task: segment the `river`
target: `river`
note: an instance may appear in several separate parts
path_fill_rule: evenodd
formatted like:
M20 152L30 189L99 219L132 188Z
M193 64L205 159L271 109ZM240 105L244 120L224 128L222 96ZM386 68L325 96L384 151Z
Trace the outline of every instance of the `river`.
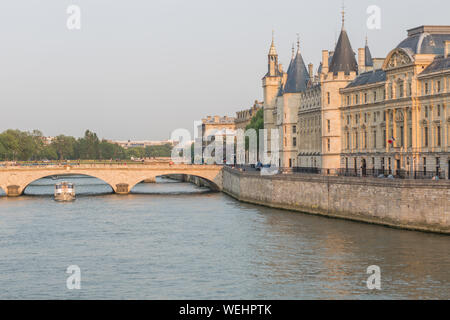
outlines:
M450 299L450 236L394 229L380 226L285 211L241 203L221 193L214 193L190 184L159 178L156 184L139 184L126 196L112 194L110 187L98 179L86 177L65 178L76 183L77 199L71 203L57 203L52 197L55 180L42 179L28 186L23 197L11 198L0 195L0 299L387 299ZM81 290L70 290L66 288L67 268L72 264L81 269ZM381 273L381 290L368 290L366 268L372 265L380 266Z

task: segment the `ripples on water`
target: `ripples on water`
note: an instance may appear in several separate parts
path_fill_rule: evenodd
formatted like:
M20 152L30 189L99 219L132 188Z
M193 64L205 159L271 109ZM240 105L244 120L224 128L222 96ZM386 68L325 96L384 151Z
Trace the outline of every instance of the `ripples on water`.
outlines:
M393 229L379 226L271 209L237 202L230 197L185 183L179 183L166 179L158 179L158 184L139 184L132 190L134 194L123 196L112 194L111 188L98 179L83 177L70 177L76 186L77 200L71 203L59 203L52 200L54 180L42 179L29 186L25 191L26 196L10 199L0 195L0 299L20 298L39 299L51 298L176 299L323 299L441 298L450 299L450 237L441 235ZM366 288L366 267L374 264L380 266L382 290L374 292ZM66 290L66 267L75 264L81 268L81 290Z

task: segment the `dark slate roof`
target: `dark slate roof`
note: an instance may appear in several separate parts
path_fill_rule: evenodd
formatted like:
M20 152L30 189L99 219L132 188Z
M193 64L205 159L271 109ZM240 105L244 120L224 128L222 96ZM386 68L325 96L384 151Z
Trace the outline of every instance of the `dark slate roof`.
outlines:
M370 50L367 44L365 47L365 66L373 66L373 62Z
M297 52L296 56L289 67L287 74L287 78L286 83L284 88L284 92L289 93L300 92L305 90L310 77L309 76L308 72L300 52Z
M444 58L443 56L441 57L436 57L434 60L421 74L427 74L431 73L450 69L450 57Z
M450 34L432 34L425 32L417 33L409 36L400 43L396 48L406 48L411 50L415 54L431 54L444 55L444 43L446 40L450 40Z
M386 79L386 74L382 69L378 69L378 70L362 73L355 78L346 88L350 88L364 85L376 83L385 81Z
M353 52L346 30L342 29L336 46L330 66L329 71L335 74L342 70L345 74L349 74L352 71L357 72L358 69L354 51Z

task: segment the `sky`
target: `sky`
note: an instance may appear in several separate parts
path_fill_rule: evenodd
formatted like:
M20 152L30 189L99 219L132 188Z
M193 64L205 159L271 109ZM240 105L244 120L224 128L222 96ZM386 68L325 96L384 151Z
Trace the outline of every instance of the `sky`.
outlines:
M120 140L168 140L173 129L184 128L193 131L194 122L210 115L223 115L234 116L236 111L251 107L255 100L262 100L261 78L267 72L267 57L273 30L279 58L286 71L290 58L292 45L299 35L301 52L306 63L312 62L317 69L323 49L332 50L341 28L342 1L336 0L316 1L266 0L60 0L10 0L0 2L0 131L8 129L32 130L37 128L49 137L60 134L82 136L87 128L94 131L102 138ZM363 46L367 35L372 57L384 57L407 35L406 30L421 25L450 25L450 0L411 0L407 1L367 0L345 0L345 25L354 51ZM380 7L380 29L368 29L366 22L369 16L366 11L371 4ZM69 30L67 9L71 4L80 7L80 29Z

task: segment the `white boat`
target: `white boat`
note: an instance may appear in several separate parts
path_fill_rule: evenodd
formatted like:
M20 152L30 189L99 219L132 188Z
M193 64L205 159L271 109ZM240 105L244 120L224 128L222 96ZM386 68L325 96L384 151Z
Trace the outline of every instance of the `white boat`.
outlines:
M57 201L71 201L75 200L75 189L73 183L63 182L62 182L55 185L55 189L54 198Z

